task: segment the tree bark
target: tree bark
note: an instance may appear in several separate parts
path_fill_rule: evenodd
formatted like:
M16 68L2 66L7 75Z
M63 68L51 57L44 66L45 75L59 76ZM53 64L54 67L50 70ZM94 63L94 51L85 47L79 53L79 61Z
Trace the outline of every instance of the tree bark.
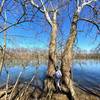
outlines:
M51 38L49 46L49 53L48 66L48 73L47 74L52 77L54 75L55 71L56 57L56 42L57 28L57 24L55 22L52 26Z
M65 45L64 51L62 55L62 68L61 66L63 76L63 80L65 84L65 85L69 90L73 99L75 100L79 100L78 99L76 96L73 86L73 82L71 78L71 68L72 64L73 50L72 51L73 47L76 37L77 33L76 28L77 30L77 26L78 14L76 13L75 12L71 26L71 29L69 38L67 42L66 43L66 47Z
M47 70L47 75L48 77L47 78L49 80L48 83L46 83L46 87L50 89L50 83L52 84L51 86L53 85L53 82L52 81L53 81L53 76L55 72L55 64L56 64L56 35L57 35L57 24L56 23L53 23L53 25L52 25L51 40L50 40L50 44L49 44L49 58L48 58L48 70ZM48 84L48 87L47 87L47 84ZM51 82L50 82L51 81ZM49 83L49 84L48 83ZM54 86L53 86L54 87Z
M51 29L52 27L51 36L49 47L49 51L48 64L47 77L47 79L45 81L45 91L48 92L48 96L47 94L48 97L46 98L50 100L52 95L52 93L55 89L53 76L55 72L56 57L56 44L57 30L56 16L56 12L54 12L53 17L52 23L51 27L52 25Z
M5 55L6 43L6 31L4 31L4 43L2 51L1 50L2 55L0 63L0 72L1 72L3 67ZM6 28L6 22L4 28L5 30Z
M40 11L44 14L45 14L46 19L50 26L51 26L52 32L51 30L51 34L50 38L51 36L49 47L49 53L48 62L48 66L47 77L45 81L45 89L44 90L50 94L50 96L47 95L47 97L50 97L48 98L49 100L51 95L52 95L52 91L54 90L54 81L53 76L55 72L56 57L56 44L57 30L57 25L56 21L57 15L57 9L52 8L52 15L51 17L48 10L47 10L45 5L44 4L43 0L40 0L41 3L43 7L43 9L40 9L41 8L33 1L35 0L31 0L32 5L36 7L37 8L39 8ZM53 8L52 2L51 5Z

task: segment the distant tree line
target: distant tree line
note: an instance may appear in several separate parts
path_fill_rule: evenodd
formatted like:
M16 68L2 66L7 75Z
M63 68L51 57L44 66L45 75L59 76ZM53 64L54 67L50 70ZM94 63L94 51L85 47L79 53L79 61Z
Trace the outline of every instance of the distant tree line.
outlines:
M32 63L36 65L45 64L47 64L48 60L48 50L34 49L29 50L24 48L19 48L15 49L13 48L9 48L6 50L5 57L5 63L11 63L16 62L16 64L20 63L21 64L27 64ZM74 59L100 59L100 53L96 52L92 52L88 53L80 51L82 52L78 53L74 52L73 60ZM58 52L57 54L57 58L60 59L61 59L61 56ZM0 59L1 57L1 51L0 53Z
M74 58L77 59L96 59L100 60L100 53L78 53L76 54L75 54Z
M48 59L47 61L48 58L48 54L47 51L43 50L38 50L40 49L36 50L38 49L32 50L28 50L23 48L15 49L10 49L10 48L6 50L5 57L5 63L10 64L24 64L22 65L30 64L31 63L36 65L43 64L47 63ZM0 59L1 57L1 52L0 54Z

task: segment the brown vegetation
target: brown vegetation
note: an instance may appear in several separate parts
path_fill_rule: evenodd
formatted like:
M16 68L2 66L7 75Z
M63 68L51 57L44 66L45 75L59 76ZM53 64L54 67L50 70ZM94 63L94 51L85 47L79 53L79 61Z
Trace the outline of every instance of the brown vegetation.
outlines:
M32 87L30 84L28 87L28 84L19 84L19 82L16 86L14 92L13 89L14 87L14 85L9 85L7 92L5 86L0 87L0 100L47 100L47 96L46 96L45 92L44 92L38 88ZM77 87L75 87L76 95L78 96L79 100L100 100L100 97L93 95L89 94L91 93L85 92ZM69 100L66 94L62 92L56 92L52 95L51 100ZM12 90L13 92L12 94Z
M38 65L43 64L47 64L48 60L48 51L46 50L37 49L33 50L29 50L24 48L21 48L13 49L10 48L6 50L5 55L5 64L9 65L12 64L10 65L15 64L21 64L26 65L30 63L32 63L36 65L36 64L40 64ZM91 59L96 60L94 59L99 60L100 60L100 54L98 53L85 53L87 52L83 53L82 52L80 53L74 53L74 59L82 59L80 60L85 59ZM61 55L56 53L57 55L57 59L61 59ZM0 59L1 61L1 56L2 54L0 51Z
M7 65L14 64L21 64L26 65L30 63L35 64L35 65L37 64L40 65L38 64L43 64L47 63L48 55L47 51L43 50L38 50L40 49L36 50L29 50L22 48L18 48L20 49L7 49L5 55L5 64L9 64ZM2 54L0 52L0 58Z

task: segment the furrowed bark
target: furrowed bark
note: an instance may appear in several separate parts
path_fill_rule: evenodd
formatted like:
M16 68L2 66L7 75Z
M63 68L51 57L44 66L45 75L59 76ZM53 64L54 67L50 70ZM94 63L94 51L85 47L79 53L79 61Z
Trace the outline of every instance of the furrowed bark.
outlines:
M71 80L71 69L72 63L73 51L73 47L77 34L77 23L79 15L81 11L84 7L85 6L93 2L93 0L91 0L87 2L83 1L81 6L80 6L78 1L77 3L77 9L74 14L73 19L71 26L70 36L69 37L67 42L66 43L66 47L65 45L64 51L62 57L62 66L63 80L66 86L66 88L67 86L72 97L72 99L77 100L78 100L78 99L74 90L72 78Z
M77 26L78 14L76 13L75 12L71 26L71 29L69 38L67 42L66 41L66 45L62 56L62 65L61 69L62 67L63 80L66 86L66 88L67 86L69 90L73 99L75 100L79 100L78 99L76 96L73 86L73 82L71 78L71 69L72 63L73 51L72 51L75 40L76 39L77 31L76 32Z
M57 30L56 15L57 12L54 12L53 15L52 25L50 26L52 26L51 37L49 47L49 54L48 63L48 67L47 76L48 76L46 80L45 81L45 91L47 91L48 92L47 97L47 99L51 100L50 99L52 98L52 94L55 89L54 85L54 81L53 76L55 72L56 57L56 44Z
M55 22L52 26L51 38L49 48L49 54L48 67L48 73L47 74L52 77L55 72L55 68L56 58L56 42L57 28L57 24Z

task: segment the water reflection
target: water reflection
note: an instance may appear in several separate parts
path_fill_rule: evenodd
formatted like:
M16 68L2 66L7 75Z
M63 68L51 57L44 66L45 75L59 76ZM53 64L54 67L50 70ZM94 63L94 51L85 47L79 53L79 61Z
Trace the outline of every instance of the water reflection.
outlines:
M10 68L6 67L6 70L4 67L3 70L0 76L0 85L5 84L7 80L7 72L6 72L7 70L10 76L9 82L10 84L14 84L15 83L17 78L21 71L22 73L22 74L19 80L19 82L25 82L23 83L30 81L32 79L33 75L36 75L37 76L39 80L43 81L45 78L47 67L45 65L41 65L41 67L34 67L31 65L30 65L26 67L17 66L13 67L8 67Z
M100 93L100 88L99 90L100 86L100 61L95 61L97 60L93 61L95 60L83 60L81 61L74 61L73 64L72 70L73 74L73 78L76 84L80 85L78 86L84 87L90 89L96 89L97 91L97 88Z
M76 83L82 87L94 89L100 91L100 88L99 90L100 86L100 61L88 60L87 61L85 60L79 61L81 60L74 60L73 63L72 69L73 79L75 82ZM35 74L42 83L46 76L47 67L46 65L42 65L39 67L35 67L31 64L26 67L17 66L13 67L14 66L8 67L7 66L5 71L5 69L4 67L0 77L0 85L4 84L5 82L6 84L7 77L6 69L8 72L10 76L9 83L14 83L16 80L20 72L22 71L22 74L19 81L22 82L26 82L30 81L33 76L33 74L34 76Z

